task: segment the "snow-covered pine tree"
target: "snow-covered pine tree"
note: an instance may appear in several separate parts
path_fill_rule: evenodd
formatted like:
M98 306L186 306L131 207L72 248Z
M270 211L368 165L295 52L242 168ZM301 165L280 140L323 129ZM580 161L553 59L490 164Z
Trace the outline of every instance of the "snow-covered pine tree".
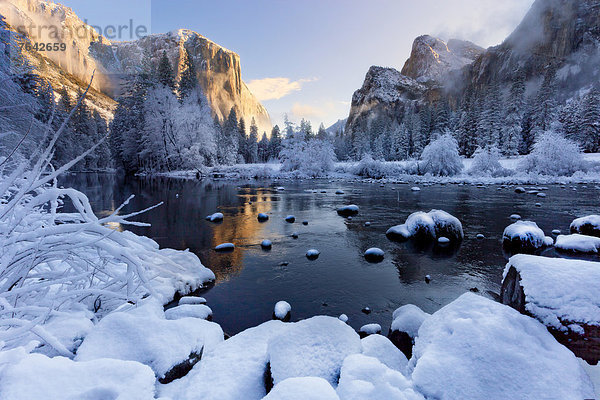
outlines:
M258 128L256 122L254 118L252 118L250 128L250 130L247 141L247 163L258 163Z
M480 114L477 126L477 144L483 148L489 146L498 146L499 144L502 126L501 124L502 112L502 99L498 83L493 83L485 90L485 96L484 107Z
M267 161L271 159L279 159L279 155L281 150L281 140L282 142L280 127L276 124L272 129L269 144L268 154Z
M318 131L316 137L320 140L326 140L330 137L329 136L327 132L323 123L322 122L319 126Z
M522 137L522 130L525 87L524 76L518 72L514 79L511 87L504 120L504 128L502 131L501 150L504 155L509 156L513 156L518 155Z
M237 115L234 107L232 107L226 121L223 123L221 138L218 148L218 155L219 163L223 165L231 165L235 164L237 160L239 141L239 131Z
M248 162L248 156L247 135L246 126L244 118L240 117L238 125L238 151L237 162L242 164Z
M268 161L269 155L269 140L267 137L266 132L263 132L261 139L258 143L258 158L259 162L264 163Z
M581 134L583 149L587 152L596 152L600 151L600 91L596 88L594 88L585 96L581 113Z
M156 70L156 78L159 83L169 88L173 91L175 90L175 78L172 66L168 58L165 50L164 49L159 60L158 66Z
M535 139L540 134L549 130L552 124L557 118L556 85L556 68L554 65L550 65L545 74L543 82L534 100L532 108L532 131Z
M182 65L182 69L178 86L178 94L180 101L182 101L198 88L198 84L197 75L193 59L188 49L185 49L184 55L184 59Z

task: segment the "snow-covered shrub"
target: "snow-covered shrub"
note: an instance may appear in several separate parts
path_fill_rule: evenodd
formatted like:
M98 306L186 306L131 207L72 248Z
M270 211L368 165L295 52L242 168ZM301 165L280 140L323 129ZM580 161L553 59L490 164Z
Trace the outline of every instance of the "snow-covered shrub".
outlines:
M374 160L371 155L367 154L360 160L360 162L351 168L351 173L355 175L368 178L379 179L386 177L388 175L389 169L385 162Z
M55 171L51 162L56 143L84 96L56 132L48 132L48 136L43 142L48 146L39 148L30 159L8 173L0 164L0 341L10 346L32 333L61 356L73 356L72 351L46 328L43 324L85 307L101 316L127 301L134 303L149 295L154 295L161 301L169 301L176 291L186 292L202 285L202 281L214 279L214 274L202 266L195 255L167 249L159 250L158 244L150 239L112 229L116 225L146 226L129 220L142 212L119 215L129 199L111 214L102 218L95 215L85 194L74 189L58 187L57 177L87 156L98 144ZM68 205L75 211L63 212L64 205Z
M450 176L455 175L461 172L463 168L463 162L459 155L457 141L449 134L444 134L426 146L422 153L421 158L420 169L422 173L430 173L439 176Z
M491 146L483 148L478 147L473 156L473 162L468 172L473 175L496 176L503 174L504 170L499 161L500 157L500 150L495 146Z
M303 136L296 133L293 137L287 138L283 141L283 147L280 155L280 159L282 163L281 172L295 172L312 177L324 176L334 169L335 155L332 144L325 140L316 139L304 140Z
M570 140L555 132L547 131L541 135L535 144L533 151L520 163L519 168L527 172L549 175L566 176L585 169L585 162L580 148L578 144Z

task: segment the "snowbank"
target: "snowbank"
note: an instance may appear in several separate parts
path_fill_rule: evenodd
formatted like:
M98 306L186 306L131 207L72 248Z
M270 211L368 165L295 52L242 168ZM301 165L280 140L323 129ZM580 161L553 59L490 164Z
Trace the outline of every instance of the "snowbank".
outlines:
M373 334L361 339L362 353L367 356L376 358L377 359L391 369L405 373L408 361L405 355L398 349L397 349L389 339L379 334Z
M223 340L223 332L219 325L202 319L188 318L173 320L166 320L160 302L150 299L143 305L138 307L132 306L113 312L102 319L86 337L76 353L75 361L88 361L103 358L136 361L150 366L159 378L164 377L167 372L177 365L187 360L192 353L198 354L210 350ZM198 304L191 307L200 307Z
M268 344L268 351L273 382L277 384L290 377L314 376L324 378L331 384L335 386L338 380L340 368L345 357L354 353L361 353L361 343L358 334L349 326L338 319L332 317L318 316L292 324L271 339Z
M525 293L525 309L547 326L563 331L567 329L561 321L577 324L600 326L600 293L597 288L600 281L600 263L587 261L543 257L528 255L516 255L510 259L504 270L504 279L513 267L520 275L520 283Z
M328 382L322 378L312 377L299 377L297 378L288 378L276 385L268 395L263 398L263 400L340 400L336 392Z
M181 379L180 391L170 394L174 399L197 400L260 400L266 395L265 384L265 373L269 357L267 353L267 344L272 337L281 333L287 328L286 324L280 321L269 321L256 327L248 329L220 343L211 351L204 354L201 362L195 365L188 375Z
M555 247L560 250L571 252L588 253L597 253L600 249L600 237L591 236L576 234L570 235L559 235L556 239Z
M64 357L49 358L40 354L30 354L17 363L7 366L0 375L0 398L14 400L46 399L50 400L67 399L80 399L143 400L154 399L155 389L155 376L150 368L137 362L111 359L100 359L88 362L76 362Z
M341 400L424 400L423 396L415 392L410 381L401 372L389 368L377 359L360 354L349 355L344 361L341 371L339 384L337 391Z
M572 353L557 342L541 323L531 318L523 315L511 308L471 293L467 293L435 313L423 323L416 339L413 358L409 362L414 386L427 398L446 399L498 400L513 399L552 399L571 400L592 399L594 395L589 379Z
M359 330L359 334L362 338L366 337L370 335L380 334L382 330L381 325L374 323L370 323L372 324L367 324L362 326Z
M576 219L571 223L570 227L571 233L578 233L593 236L600 237L600 215L591 215Z

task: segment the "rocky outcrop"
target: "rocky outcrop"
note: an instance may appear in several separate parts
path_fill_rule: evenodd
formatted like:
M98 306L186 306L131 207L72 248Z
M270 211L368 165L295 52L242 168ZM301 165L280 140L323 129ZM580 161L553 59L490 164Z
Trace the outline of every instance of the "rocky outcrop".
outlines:
M253 95L242 80L239 55L218 45L197 33L189 30L180 30L163 34L150 35L134 41L126 42L113 42L98 34L94 29L87 25L68 7L39 0L5 0L0 3L0 13L6 17L8 23L14 28L22 27L22 32L36 42L60 42L66 44L66 50L40 53L31 56L45 60L43 69L38 68L38 73L43 76L52 75L63 75L57 84L65 84L65 76L79 81L80 86L88 82L95 70L93 87L98 92L112 99L116 98L120 92L123 77L127 74L138 73L142 65L142 60L146 53L154 62L165 51L178 74L181 57L187 49L194 61L198 75L198 80L211 105L214 114L222 120L227 117L231 108L235 106L238 116L250 121L254 117L260 129L270 133L271 123L267 111ZM59 38L53 37L53 29L29 29L37 26L55 27L59 29ZM106 112L110 114L112 107L102 104Z
M404 65L401 73L422 83L430 83L443 84L443 79L450 73L471 64L474 60L484 52L484 49L470 42L452 39L446 43L440 39L427 35L418 37L414 40L411 55Z

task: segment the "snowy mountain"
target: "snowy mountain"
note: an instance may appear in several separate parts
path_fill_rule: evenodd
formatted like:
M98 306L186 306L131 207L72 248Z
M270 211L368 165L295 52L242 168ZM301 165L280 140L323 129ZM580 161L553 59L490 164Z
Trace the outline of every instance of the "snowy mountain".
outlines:
M8 24L13 27L26 26L47 26L60 27L63 35L60 39L50 38L51 29L42 30L40 38L35 29L27 33L32 42L58 42L66 44L65 51L38 52L34 50L26 51L26 56L32 60L38 74L45 78L55 78L50 80L54 86L67 85L72 91L88 83L95 69L93 88L97 91L99 99L91 99L110 119L114 104L114 99L119 95L122 78L127 74L140 72L143 54L148 54L156 61L165 51L175 69L177 80L181 74L180 66L181 56L187 48L192 57L198 72L198 80L214 112L223 122L232 107L236 108L238 115L249 121L254 117L260 130L270 132L271 124L267 111L247 88L241 77L240 59L237 54L220 46L197 33L189 30L180 30L163 34L151 35L132 42L111 42L83 22L69 7L40 0L5 0L0 3L0 14L4 15Z
M400 73L392 68L371 67L361 88L354 93L345 133L353 144L352 157L371 151L377 146L387 148L393 140L398 147L396 153L417 155L435 134L448 130L452 131L459 142L462 154L470 156L477 146L498 146L506 156L529 152L539 133L548 130L554 122L559 122L561 133L580 144L587 151L598 151L600 141L591 121L589 129L582 129L576 122L585 115L596 115L596 91L589 91L597 85L600 70L600 3L596 0L536 0L522 22L502 44L485 50L469 42L451 40L447 43L427 35L418 37L414 42L411 54ZM391 131L391 137L381 137Z

